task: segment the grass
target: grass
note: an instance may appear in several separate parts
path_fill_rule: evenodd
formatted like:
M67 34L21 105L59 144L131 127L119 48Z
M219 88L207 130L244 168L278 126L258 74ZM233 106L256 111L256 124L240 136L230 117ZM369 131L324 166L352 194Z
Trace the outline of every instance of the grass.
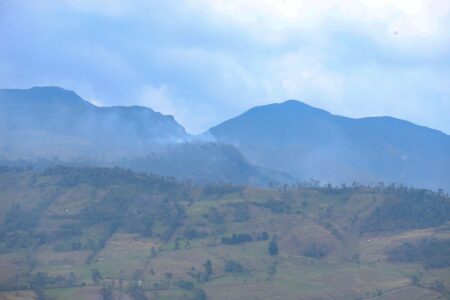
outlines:
M121 228L112 235L90 264L84 263L90 251L55 252L51 249L54 244L38 247L35 252L36 264L32 272L44 272L53 276L75 273L79 284L84 282L86 286L74 288L47 289L45 293L51 299L97 299L99 286L92 286L91 269L98 269L105 279L124 279L126 285L135 282L134 275L137 270L143 270L143 282L151 299L156 298L156 292L149 289L156 283L172 283L169 289L159 289L159 299L179 299L192 293L173 287L176 280L192 281L196 288L203 288L211 299L326 299L330 298L351 299L358 297L389 300L394 299L415 299L415 293L424 297L435 297L437 293L425 288L410 288L412 274L418 276L425 287L439 279L450 289L450 268L440 269L425 269L419 264L397 264L386 261L386 254L390 247L403 241L431 237L450 238L450 228L441 227L365 236L360 236L358 230L359 223L382 201L383 193L360 191L337 195L326 194L322 191L300 189L288 194L276 191L247 188L243 192L205 198L200 196L190 205L185 204L186 216L169 241L164 241L154 236L150 238L127 233ZM31 188L22 182L20 192L17 184L0 191L1 199L8 196L24 203L23 208L33 208L36 200L53 194L55 198L39 224L39 229L57 230L60 225L78 221L72 217L91 201L98 201L110 191L83 185L61 190L59 194L44 187L52 182L41 179ZM220 245L220 237L238 233L246 233L256 237L265 231L277 241L280 251L275 258L268 254L268 241L255 241L234 245ZM27 268L26 260L27 252L0 254L0 282ZM331 253L320 259L306 258L303 251L311 242L328 246ZM106 230L104 225L84 226L80 239L83 245L88 239L99 240ZM280 200L288 197L289 210L281 213L272 213L269 208L258 205L271 199ZM198 281L188 274L194 266L196 272L203 272L206 260L211 260L214 273L210 281ZM232 203L248 203L250 219L241 222L234 222L233 215L235 208ZM238 261L246 271L241 274L224 273L223 266L227 260ZM206 237L189 240L190 247L186 247L188 241L184 235L185 230L192 227L207 233ZM205 216L214 208L225 217L223 224ZM155 233L166 229L157 223ZM158 249L156 256L152 256L152 247ZM181 246L174 250L176 239ZM352 260L355 255L359 255L359 262ZM359 217L353 222L349 219L355 215ZM292 242L293 236L297 242Z

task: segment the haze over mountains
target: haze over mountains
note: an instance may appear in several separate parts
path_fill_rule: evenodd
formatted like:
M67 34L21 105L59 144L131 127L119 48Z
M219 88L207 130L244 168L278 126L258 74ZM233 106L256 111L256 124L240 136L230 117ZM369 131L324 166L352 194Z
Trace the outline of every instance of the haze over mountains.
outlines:
M54 87L37 87L26 90L16 90L10 89L0 90L0 112L2 137L5 141L0 144L2 156L20 158L31 158L51 156L56 156L62 159L71 159L85 156L93 158L113 159L121 156L132 157L139 155L146 155L149 148L155 148L159 146L189 140L191 136L170 116L165 116L150 109L136 106L130 107L97 107L86 101L73 92Z
M450 189L450 136L438 131L390 117L380 117L356 119L337 116L294 100L253 108L241 115L214 127L201 136L192 136L170 116L165 116L145 107L97 107L84 100L73 92L54 87L43 87L24 90L0 90L0 158L5 161L23 160L54 159L60 162L82 162L86 164L124 166L135 170L169 175L201 182L227 182L248 184L289 183L314 179L335 184L358 182L362 183L395 182L420 187ZM205 136L215 140L205 141Z
M53 164L61 164L127 167L138 171L149 172L191 180L198 183L223 182L265 185L271 182L291 182L292 178L281 172L262 169L249 163L238 150L231 146L218 143L209 143L188 134L182 126L176 122L172 116L166 116L145 107L136 106L128 107L98 107L86 101L73 92L56 87L37 87L23 90L11 89L0 90L0 159L6 161L26 160L46 165Z
M297 178L315 178L336 184L355 181L368 183L385 182L393 182L411 184L415 186L435 188L449 187L450 171L450 137L442 132L390 117L376 117L356 119L337 116L294 100L278 104L273 104L253 108L241 115L208 130L217 140L234 145L239 148L250 161L265 167L281 169Z

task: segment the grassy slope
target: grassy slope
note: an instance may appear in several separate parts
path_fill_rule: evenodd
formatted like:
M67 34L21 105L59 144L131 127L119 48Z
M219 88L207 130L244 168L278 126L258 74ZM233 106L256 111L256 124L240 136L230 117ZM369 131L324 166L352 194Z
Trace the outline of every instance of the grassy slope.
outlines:
M89 264L85 259L92 253L85 249L74 251L56 252L53 246L65 240L36 247L31 254L36 263L30 268L26 261L30 254L28 249L4 251L0 255L0 282L6 281L19 272L45 272L52 276L75 273L79 284L84 283L83 287L46 289L44 293L51 299L101 299L98 292L102 284L115 283L115 292L119 293L119 278L123 279L123 286L136 282L133 276L137 269L143 272L142 283L150 299L176 299L193 297L193 292L176 287L177 280L188 280L206 291L209 299L444 299L442 294L427 287L435 280L441 280L450 288L450 268L438 269L425 269L421 264L403 264L388 262L386 254L389 249L402 242L427 237L450 238L450 229L444 226L379 234L360 234L360 224L385 198L387 192L375 189L357 188L334 192L318 189L263 190L250 188L230 193L212 193L206 197L198 188L189 188L189 196L194 202L179 200L185 209L186 216L169 240L126 232L125 228L119 227ZM19 202L26 209L36 208L43 200L48 200L37 225L38 230L53 231L63 224L76 223L78 214L89 204L98 202L124 183L104 184L75 183L65 187L60 184L62 175L44 175L28 171L0 173L0 200L3 208ZM256 241L234 245L220 244L220 237L237 233L246 233L256 237L265 231L277 239L279 254L275 257L268 255L268 241ZM203 265L208 258L212 262L213 274L209 281L199 283L188 274L191 270L203 271ZM84 227L79 240L95 239L103 234L102 224ZM323 258L305 257L304 252L313 244L325 246L329 253ZM226 260L238 261L246 271L241 274L224 273L223 267ZM205 235L188 241L183 232L194 227ZM94 285L91 279L91 270L98 269L104 278L102 283ZM268 201L279 201L288 205L280 211L274 211L267 207ZM248 218L238 222L234 217L243 206L248 207ZM16 299L13 292L0 292L0 299ZM411 275L419 276L421 287L411 286ZM6 208L0 215L0 224L4 221ZM157 222L154 231L162 231ZM222 216L223 222L217 221L217 216ZM152 246L156 249L156 255L152 254Z

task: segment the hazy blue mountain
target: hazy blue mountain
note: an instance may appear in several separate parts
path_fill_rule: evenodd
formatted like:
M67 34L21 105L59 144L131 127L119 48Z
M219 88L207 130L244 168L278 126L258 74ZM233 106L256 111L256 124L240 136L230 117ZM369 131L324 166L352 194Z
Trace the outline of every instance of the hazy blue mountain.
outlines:
M273 184L288 183L293 183L294 179L286 173L256 166L252 164L243 156L241 152L234 147L223 143L203 142L191 142L168 146L162 151L152 153L145 157L128 159L124 159L118 162L118 166L129 168L137 171L149 173L155 173L179 178L189 180L195 183L215 183L220 182L227 183L257 185L257 186Z
M155 173L190 180L197 183L225 182L260 185L272 182L281 182L292 181L292 177L278 171L272 171L254 166L234 147L202 138L197 139L187 133L183 127L170 116L163 115L148 108L136 106L126 107L98 107L84 100L74 92L55 87L37 87L23 90L15 89L0 90L0 162L4 164L31 164L35 166L49 166L63 164L82 166L120 166L139 171Z
M99 157L107 159L123 156L144 155L149 147L157 147L162 145L182 142L190 140L191 136L170 116L163 115L148 108L136 106L130 107L98 107L84 100L74 92L55 87L37 87L26 90L6 89L0 91L0 152L4 158L25 158L55 156L62 158L70 158L84 156Z
M273 168L286 172L301 180L312 178L331 183L350 183L354 181L364 183L393 182L422 187L450 189L450 136L439 131L413 124L409 122L389 117L376 117L355 119L334 115L326 111L315 108L298 101L292 100L279 104L273 104L253 108L239 116L224 122L210 129L208 133L214 136L217 140L234 145L252 162L264 167Z

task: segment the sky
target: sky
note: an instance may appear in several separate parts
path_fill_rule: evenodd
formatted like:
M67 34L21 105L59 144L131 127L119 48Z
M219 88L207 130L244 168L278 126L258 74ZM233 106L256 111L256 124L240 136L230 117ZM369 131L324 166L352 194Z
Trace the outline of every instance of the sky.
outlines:
M450 0L314 0L173 0L155 1L133 0L0 0L0 88L28 88L34 86L58 86L75 91L89 101L101 106L124 105L142 105L172 116L191 133L199 133L254 106L295 99L337 114L353 117L390 115L450 133Z

